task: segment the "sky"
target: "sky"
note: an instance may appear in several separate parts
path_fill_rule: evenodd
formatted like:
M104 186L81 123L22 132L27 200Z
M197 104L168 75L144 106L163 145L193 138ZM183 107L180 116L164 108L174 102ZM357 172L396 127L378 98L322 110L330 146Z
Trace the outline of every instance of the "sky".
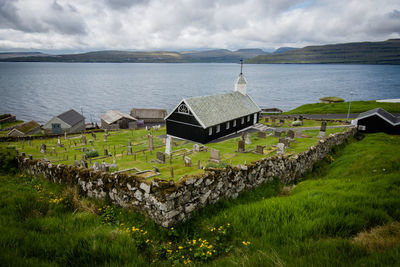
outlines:
M301 47L312 45L365 41L382 41L392 38L400 38L400 0L314 0L299 1L291 0L117 0L0 0L0 51L39 51L53 53L71 53L100 50L136 50L143 51L160 50L177 51L222 48L233 50L244 48L259 48L269 51L282 47Z

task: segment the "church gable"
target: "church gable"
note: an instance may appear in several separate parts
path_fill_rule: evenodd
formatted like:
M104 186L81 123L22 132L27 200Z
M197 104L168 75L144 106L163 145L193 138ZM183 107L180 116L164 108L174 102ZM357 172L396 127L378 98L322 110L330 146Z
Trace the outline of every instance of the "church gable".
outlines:
M166 120L168 120L185 123L197 126L201 126L201 125L194 115L189 106L188 107L184 100L179 103L179 104L173 111L169 116L167 116Z

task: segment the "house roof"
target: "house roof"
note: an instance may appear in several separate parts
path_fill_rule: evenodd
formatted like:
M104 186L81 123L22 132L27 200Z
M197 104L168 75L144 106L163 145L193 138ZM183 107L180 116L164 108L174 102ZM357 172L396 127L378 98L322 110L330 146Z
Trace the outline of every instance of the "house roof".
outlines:
M66 123L71 126L73 126L86 118L81 115L81 114L72 109L70 110L65 112L57 116L58 118Z
M16 126L15 129L25 134L26 133L33 129L40 127L40 126L37 122L33 121L29 121L29 122L24 123Z
M248 96L236 91L223 94L205 96L182 99L202 126L204 128L216 125L261 111L257 104Z
M376 115L387 121L389 123L393 125L399 125L400 123L400 116L397 116L397 117L392 114L381 108L377 108L361 113L356 119L358 120L375 115Z
M105 121L107 124L111 124L121 119L121 118L125 118L136 121L137 119L125 113L115 110L111 110L101 116L101 119Z
M164 109L157 109L139 108L132 108L131 111L130 115L138 119L165 119L163 118L167 115L167 111Z

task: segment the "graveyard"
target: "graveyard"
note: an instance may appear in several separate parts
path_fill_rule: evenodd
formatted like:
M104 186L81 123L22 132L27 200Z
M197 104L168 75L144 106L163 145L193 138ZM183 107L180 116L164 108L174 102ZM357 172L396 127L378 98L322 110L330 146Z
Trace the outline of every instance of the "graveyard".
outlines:
M319 129L301 131L295 130L279 130L279 128L292 127L293 120L282 121L278 120L274 122L262 119L262 124L276 127L276 131L258 131L254 130L247 134L239 134L235 137L223 141L202 145L182 140L172 139L171 155L165 154L165 138L166 131L165 127L154 127L147 129L111 131L69 135L45 139L1 143L0 146L15 147L19 153L24 153L26 157L34 159L43 159L58 164L82 166L113 173L123 173L140 176L150 180L154 178L178 180L185 175L201 174L207 168L214 168L241 165L279 154L292 155L305 151L329 134L344 131L346 128L326 128L326 126L339 125L339 122L324 122L324 132L322 137ZM321 126L321 121L303 120L303 127Z

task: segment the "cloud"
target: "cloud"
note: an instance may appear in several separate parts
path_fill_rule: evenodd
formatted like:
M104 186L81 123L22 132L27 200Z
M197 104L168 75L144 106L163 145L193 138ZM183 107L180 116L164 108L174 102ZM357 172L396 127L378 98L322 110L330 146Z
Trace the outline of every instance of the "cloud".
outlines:
M64 49L87 50L110 49L159 50L178 50L202 48L224 48L233 49L253 47L266 48L277 48L281 46L292 46L299 47L308 45L360 41L374 41L400 37L400 2L396 0L384 0L380 1L368 0L307 0L303 1L291 0L176 0L172 1L154 0L37 0L0 0L0 50L32 47L39 49Z

